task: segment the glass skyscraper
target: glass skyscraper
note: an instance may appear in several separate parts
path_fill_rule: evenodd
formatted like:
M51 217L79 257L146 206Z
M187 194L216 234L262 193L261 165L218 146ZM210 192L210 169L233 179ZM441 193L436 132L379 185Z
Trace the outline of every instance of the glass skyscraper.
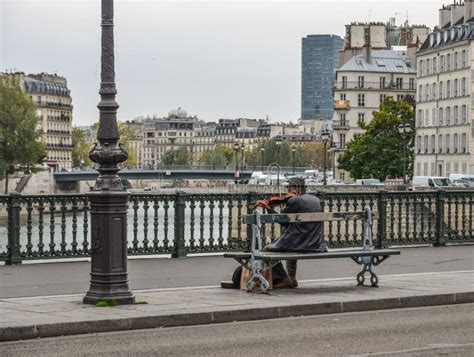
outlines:
M335 69L337 68L337 64L338 52L343 49L344 40L340 37L335 35L309 35L302 39L302 83L301 106L301 119L323 118L327 120L331 120L333 115L333 96L332 92Z

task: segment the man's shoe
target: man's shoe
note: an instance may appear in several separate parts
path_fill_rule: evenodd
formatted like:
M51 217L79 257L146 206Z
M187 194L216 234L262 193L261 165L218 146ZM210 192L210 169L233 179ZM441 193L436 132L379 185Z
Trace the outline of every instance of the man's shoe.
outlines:
M297 281L291 278L287 277L286 277L278 283L273 285L273 288L276 289L294 288L295 286L296 288L297 284L296 282L296 287L293 283Z
M289 277L289 278L293 285L293 289L294 288L298 287L298 283L296 279L297 278L291 277Z

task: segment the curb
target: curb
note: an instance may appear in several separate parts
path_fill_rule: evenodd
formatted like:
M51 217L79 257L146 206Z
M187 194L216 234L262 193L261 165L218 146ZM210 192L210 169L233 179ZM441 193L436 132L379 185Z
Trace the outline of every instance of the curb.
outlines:
M464 292L433 295L426 295L396 298L377 299L356 301L339 302L271 307L209 312L138 317L89 321L81 321L66 323L44 324L13 327L0 327L0 342L72 335L154 328L174 327L243 321L247 321L328 314L379 310L469 303L474 303L474 292Z

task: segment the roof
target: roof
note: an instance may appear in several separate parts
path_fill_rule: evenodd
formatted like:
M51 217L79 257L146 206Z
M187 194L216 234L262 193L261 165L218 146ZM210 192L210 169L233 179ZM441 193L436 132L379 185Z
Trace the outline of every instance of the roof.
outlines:
M394 73L401 73L412 74L416 73L415 69L411 67L404 56L404 52L389 50L371 50L371 61L367 62L363 53L353 57L351 59L338 69L338 72L343 71L375 72Z
M430 34L422 45L418 53L445 46L455 43L468 40L474 40L474 21L470 20L470 21L464 24L460 25L456 25L452 27L448 28L444 28L438 31L435 31Z

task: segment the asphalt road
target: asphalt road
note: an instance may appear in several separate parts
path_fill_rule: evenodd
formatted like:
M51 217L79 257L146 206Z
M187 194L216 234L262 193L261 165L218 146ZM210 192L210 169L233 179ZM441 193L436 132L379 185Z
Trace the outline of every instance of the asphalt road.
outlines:
M474 304L458 305L339 314L271 320L186 327L142 330L42 339L4 343L0 343L0 356L12 356L183 356L232 356L253 355L290 356L341 356L345 355L360 356L374 355L393 356L430 356L439 355L462 356L474 355Z
M218 256L206 257L192 257L177 259L158 258L152 259L137 259L129 260L129 271L130 285L133 290L180 287L219 285L221 280L230 280L233 271L237 265L235 261ZM0 266L0 298L33 296L56 295L87 292L89 285L90 262L67 262L63 263L25 264L20 266ZM439 248L424 247L416 248L402 248L401 256L393 256L376 268L378 275L446 271L474 270L474 244L463 246L451 246ZM299 261L297 278L301 280L331 278L354 277L361 268L349 259L330 259L321 261L315 260Z

